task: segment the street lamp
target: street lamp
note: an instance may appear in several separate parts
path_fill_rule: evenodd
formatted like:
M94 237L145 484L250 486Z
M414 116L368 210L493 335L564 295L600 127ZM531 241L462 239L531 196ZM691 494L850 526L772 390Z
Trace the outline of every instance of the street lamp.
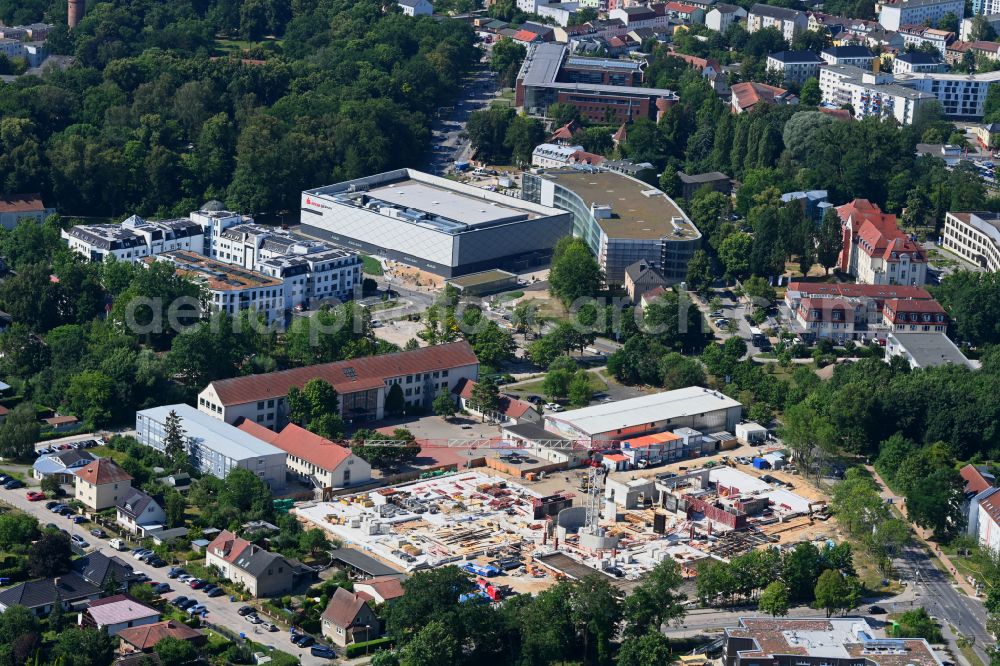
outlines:
M370 631L371 625L367 624L365 625L366 633L366 640L365 638L366 646L366 658L368 655L370 637L369 633Z

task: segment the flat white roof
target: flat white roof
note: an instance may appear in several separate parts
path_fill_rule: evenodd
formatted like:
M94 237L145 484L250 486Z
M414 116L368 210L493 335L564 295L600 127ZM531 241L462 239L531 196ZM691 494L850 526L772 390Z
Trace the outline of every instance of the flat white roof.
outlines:
M606 403L557 414L546 415L546 420L557 427L561 424L570 426L580 432L593 435L643 424L742 406L739 402L721 393L697 386L643 396L618 402Z
M253 436L238 428L204 413L186 404L181 403L172 405L166 405L138 411L137 416L141 415L151 420L162 424L166 422L167 415L173 410L180 418L180 424L184 431L186 437L195 440L198 445L213 450L233 460L240 460L277 454L286 455L284 451Z
M496 202L473 198L463 193L430 185L425 183L410 180L401 183L372 188L368 192L369 196L404 207L425 212L461 222L468 225L474 225L520 218L529 212Z
M726 466L717 466L712 468L709 473L709 481L717 484L736 489L742 494L757 494L769 492L773 490L772 486L756 477L736 469Z

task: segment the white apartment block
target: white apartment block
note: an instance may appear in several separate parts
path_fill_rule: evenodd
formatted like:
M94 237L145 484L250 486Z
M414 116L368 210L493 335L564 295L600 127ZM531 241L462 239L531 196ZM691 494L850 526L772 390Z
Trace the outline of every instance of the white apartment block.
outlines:
M705 26L716 32L725 33L732 24L745 20L747 16L746 10L739 6L723 3L717 3L714 7L707 12L705 18Z
M901 75L896 78L896 82L924 94L936 97L942 106L944 115L948 117L979 119L983 118L985 101L991 86L1000 85L1000 70L981 74L972 74L937 72L923 72Z
M987 212L947 212L943 236L943 246L964 259L991 272L1000 271L1000 214Z
M768 5L756 4L751 7L747 17L747 30L751 33L770 27L776 27L786 41L791 42L795 35L807 30L808 18L805 12Z
M573 155L578 152L583 150L583 146L564 146L548 143L538 144L533 151L532 156L532 165L537 167L548 168L552 168L564 166L572 162Z
M910 46L918 49L925 44L929 44L936 48L943 57L946 54L948 45L954 38L954 33L943 30L921 26L905 26L896 33L902 38L904 48Z
M867 70L871 70L875 56L873 52L865 46L855 45L829 47L821 51L820 57L826 64L849 65Z
M940 59L930 54L918 52L899 54L893 61L893 74L907 74L925 72L936 72L943 71L944 65Z
M964 0L909 0L905 2L883 3L878 22L888 30L899 30L902 25L922 25L926 23L936 25L939 20L948 13L952 13L959 19L964 18Z
M802 84L809 78L814 78L818 77L823 60L811 51L782 51L775 53L769 54L766 61L766 68L770 71L776 71L781 72L784 83L795 83Z
M895 84L892 75L867 71L848 65L828 65L820 69L820 86L823 103L830 107L839 108L848 104L853 108L855 117L859 119L872 116L887 118L891 117L901 124L906 125L912 124L916 110L929 100L933 99L933 95Z
M184 218L169 220L148 221L133 215L119 225L110 224L80 225L61 231L61 237L68 243L68 247L92 262L99 262L113 258L119 261L134 262L169 251L184 250L200 253L204 252L204 236L202 227L191 220Z

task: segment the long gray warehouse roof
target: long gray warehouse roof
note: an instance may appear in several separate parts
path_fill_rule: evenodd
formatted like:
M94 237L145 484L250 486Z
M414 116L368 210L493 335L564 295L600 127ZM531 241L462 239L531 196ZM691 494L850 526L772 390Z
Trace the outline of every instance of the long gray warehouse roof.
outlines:
M159 423L165 423L169 413L174 410L180 418L180 423L186 437L196 440L201 445L234 460L242 460L256 457L279 454L285 455L284 451L261 440L238 428L204 413L185 403L155 407L137 412L137 417L141 415Z

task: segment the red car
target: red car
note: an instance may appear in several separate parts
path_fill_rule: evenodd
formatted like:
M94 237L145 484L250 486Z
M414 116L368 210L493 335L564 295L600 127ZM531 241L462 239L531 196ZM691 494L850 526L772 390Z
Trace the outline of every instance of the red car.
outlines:
M205 581L198 579L194 579L188 582L189 586L193 589L200 589L206 585Z
M46 495L44 493L36 491L28 491L26 494L27 499L32 502L46 499Z

